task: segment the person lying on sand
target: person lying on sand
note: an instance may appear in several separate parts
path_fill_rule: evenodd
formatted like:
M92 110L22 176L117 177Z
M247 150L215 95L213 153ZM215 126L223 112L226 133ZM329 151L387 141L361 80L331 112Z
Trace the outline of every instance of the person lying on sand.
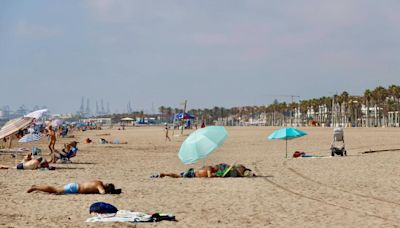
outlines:
M205 177L209 178L218 177L245 177L256 176L251 170L247 168L243 165L236 165L234 164L230 166L224 163L213 166L205 166L201 168L196 170L192 168L186 171L179 174L171 173L162 173L156 174L151 176L151 178L161 178L165 177L180 178L184 178Z
M23 161L17 164L18 165L14 168L21 170L34 170L42 168L48 168L49 170L53 170L56 168L49 166L49 163L44 159L42 157L32 158L32 154L25 156ZM0 166L0 169L9 169L14 167L4 166Z
M299 158L301 157L305 158L320 157L320 156L310 154L304 153L306 152L295 151L293 155L293 158Z
M66 185L62 187L55 187L47 185L39 186L34 185L26 192L28 193L35 192L33 191L38 191L55 194L121 194L121 189L115 189L115 188L114 184L110 183L108 183L104 184L103 182L98 180L93 180L95 181L89 181L78 183L74 182Z
M96 134L96 136L110 136L112 134L108 133L103 133L105 134Z
M230 166L224 163L220 163L222 164L219 164L215 167L218 167L218 171L216 173L217 176L220 177L255 177L256 175L252 170L248 168L241 164L233 164Z
M103 138L100 138L100 143L103 144L127 144L129 143L125 141L121 141L118 139L114 139L113 141L109 141Z
M75 135L68 135L64 137L62 138L75 138Z
M211 166L205 166L197 170L191 168L188 170L179 174L171 173L161 173L150 176L153 178L161 178L166 177L181 178L185 178L204 177L215 177L216 170L215 167Z

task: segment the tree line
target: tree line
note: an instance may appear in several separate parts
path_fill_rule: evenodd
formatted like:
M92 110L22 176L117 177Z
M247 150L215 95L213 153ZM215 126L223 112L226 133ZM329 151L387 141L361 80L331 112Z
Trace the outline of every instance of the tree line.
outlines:
M325 107L327 112L325 120L325 124L330 124L335 117L354 125L360 125L360 118L364 118L366 122L362 125L369 125L380 126L388 122L388 112L396 111L400 111L400 86L396 85L391 85L386 88L381 85L372 90L366 89L362 95L350 95L346 90L333 96L325 96L317 98L303 100L288 103L275 100L272 104L257 106L248 106L227 108L223 107L218 107L199 109L192 109L187 112L194 115L199 119L204 120L210 123L226 118L232 118L238 120L260 116L260 114L269 115L273 114L276 119L286 119L287 123L289 118L293 118L294 110L302 115L302 121L312 121L314 118L306 117L313 113L320 113L321 107ZM182 112L182 109L162 106L158 108L161 116L172 116L176 113ZM376 111L371 115L371 109Z
M356 126L381 126L388 125L390 112L400 111L400 86L396 85L391 85L386 88L381 85L373 89L366 89L362 95L350 95L346 90L332 96L323 96L318 98L306 99L293 102L280 102L276 99L272 104L266 105L234 107L229 108L221 107L190 109L187 112L195 116L199 123L203 121L209 124L218 123L228 125L237 125L252 118L256 119L262 117L265 121L264 125L272 125L277 126L294 122L296 115L299 116L297 122L306 125L312 121L322 124L329 125L333 123L348 124ZM147 114L142 111L138 112L119 114L113 114L102 117L111 117L114 122L118 122L122 117L143 118L159 118L163 122L171 122L174 115L183 111L183 108L160 106L158 110L160 114Z

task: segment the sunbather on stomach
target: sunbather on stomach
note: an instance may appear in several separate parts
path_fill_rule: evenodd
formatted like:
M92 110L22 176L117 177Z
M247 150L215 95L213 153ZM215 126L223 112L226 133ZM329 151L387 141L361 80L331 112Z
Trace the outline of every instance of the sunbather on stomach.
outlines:
M119 194L121 193L121 189L115 189L115 188L114 184L110 183L104 184L102 181L96 180L92 181L88 181L79 183L73 182L75 183L70 183L62 187L56 187L47 185L39 186L34 185L26 192L29 193L36 191L39 191L48 193L59 194Z

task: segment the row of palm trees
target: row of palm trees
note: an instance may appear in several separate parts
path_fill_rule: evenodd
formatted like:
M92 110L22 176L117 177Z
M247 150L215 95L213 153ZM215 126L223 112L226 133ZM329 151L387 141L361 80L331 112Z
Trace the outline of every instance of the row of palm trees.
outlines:
M333 125L373 126L388 126L393 119L389 119L391 112L400 111L400 86L396 85L391 85L387 88L379 86L372 90L368 89L361 95L351 95L345 91L339 94L317 98L288 103L275 100L271 105L235 107L229 108L219 107L200 109L191 109L188 112L198 117L198 120L205 121L210 124L216 122L222 124L237 125L245 122L251 119L258 119L263 118L263 125L275 125L294 124L306 125L312 122L318 124ZM174 113L178 113L182 111L181 109L162 106L158 108L161 116L168 117L173 116ZM399 114L395 121L399 122Z

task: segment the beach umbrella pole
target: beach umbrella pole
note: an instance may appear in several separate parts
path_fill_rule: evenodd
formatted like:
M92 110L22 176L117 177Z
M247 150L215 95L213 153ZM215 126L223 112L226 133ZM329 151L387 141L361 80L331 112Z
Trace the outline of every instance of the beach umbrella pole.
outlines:
M288 141L286 137L286 159L288 157L287 152L287 141Z
M181 135L183 135L184 128L185 124L185 118L184 118L185 116L187 104L187 100L184 101L184 106L182 120L181 119L182 124Z
M175 130L175 118L176 120L175 116L176 118L175 114L176 115L174 112L173 117L173 130L172 135L175 136L175 132L174 134Z

